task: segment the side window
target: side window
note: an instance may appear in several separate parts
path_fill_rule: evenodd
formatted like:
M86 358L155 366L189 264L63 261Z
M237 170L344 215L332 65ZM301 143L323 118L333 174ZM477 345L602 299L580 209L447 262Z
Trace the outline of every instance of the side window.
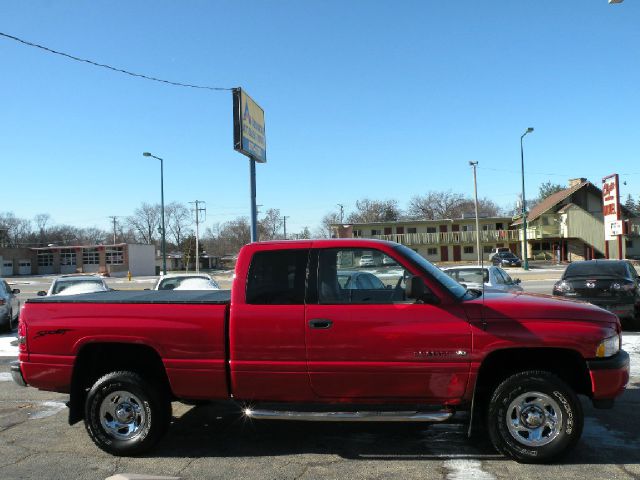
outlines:
M405 269L384 253L376 250L358 249L319 249L318 262L318 302L322 304L360 304L364 303L377 304L387 304L405 300L404 281L407 275Z
M270 304L275 305L298 304L304 304L308 250L304 249L283 250L256 252L253 257L249 271L246 294L246 303L251 304Z
M494 272L497 284L503 284L507 283L503 275L502 270L498 269L495 269Z

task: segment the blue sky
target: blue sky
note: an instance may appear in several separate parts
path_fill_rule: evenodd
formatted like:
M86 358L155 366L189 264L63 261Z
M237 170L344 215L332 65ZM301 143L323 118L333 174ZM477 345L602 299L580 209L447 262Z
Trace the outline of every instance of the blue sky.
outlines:
M612 6L606 0L466 1L91 1L4 1L0 2L0 31L81 57L169 80L223 87L241 86L265 109L268 163L256 166L260 209L279 208L288 218L288 231L315 227L322 216L341 202L349 213L358 198L395 199L404 207L412 196L434 190L473 191L468 160L479 160L479 194L505 206L514 203L520 190L519 137L529 125L536 129L526 140L527 196L534 196L544 180L565 184L569 177L585 177L597 183L608 173L621 173L622 195L640 195L640 3L629 0ZM50 213L55 223L109 228L109 215L128 216L142 201L159 202L159 165L141 154L147 150L165 159L165 201L207 201L207 226L249 213L249 160L232 149L232 93L177 88L77 63L0 37L0 161L2 210L28 219L39 213Z

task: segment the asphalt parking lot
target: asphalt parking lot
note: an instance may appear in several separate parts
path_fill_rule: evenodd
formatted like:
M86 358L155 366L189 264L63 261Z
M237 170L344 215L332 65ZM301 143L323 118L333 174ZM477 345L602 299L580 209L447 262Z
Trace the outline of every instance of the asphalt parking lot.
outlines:
M471 479L626 478L640 478L640 370L640 333L630 333L624 336L624 348L632 354L632 379L628 389L612 410L595 410L587 401L583 402L586 414L585 430L579 445L560 465L520 465L495 453L486 441L469 441L466 437L466 425L462 416L447 424L340 424L262 421L249 421L229 407L211 406L193 407L177 403L173 405L173 422L167 435L151 454L136 458L115 458L97 449L89 439L82 424L68 426L64 395L20 387L12 382L8 373L9 362L15 358L14 334L0 335L0 479L102 479L114 474L126 472L180 477L186 479L248 478L255 479L392 479ZM512 274L523 279L525 290L548 290L559 272ZM33 295L46 280L24 279L24 296ZM128 283L125 279L110 279L115 289L121 280L124 286L144 288L153 283L153 278Z

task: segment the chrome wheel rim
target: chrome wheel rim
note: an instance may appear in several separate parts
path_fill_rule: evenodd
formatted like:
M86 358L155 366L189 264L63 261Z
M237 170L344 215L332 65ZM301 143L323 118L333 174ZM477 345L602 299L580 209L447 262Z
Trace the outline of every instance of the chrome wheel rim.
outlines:
M532 447L539 447L549 444L557 438L562 428L562 413L559 403L547 394L533 391L525 393L517 397L510 403L506 413L506 421L510 434L520 443Z
M114 439L123 440L129 440L139 435L146 426L147 420L143 403L137 396L127 391L115 391L110 393L102 401L100 405L100 418L101 424L106 433Z

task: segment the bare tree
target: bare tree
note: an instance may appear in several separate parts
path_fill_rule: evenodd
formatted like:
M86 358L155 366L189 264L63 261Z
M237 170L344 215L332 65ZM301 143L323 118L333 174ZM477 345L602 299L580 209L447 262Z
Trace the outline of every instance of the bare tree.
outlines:
M193 223L193 221L188 208L184 205L177 202L172 202L165 206L165 220L167 232L171 237L173 243L177 248L182 244L186 237L191 235L194 232L189 228Z
M215 225L206 229L203 244L204 248L211 254L220 256L236 254L242 246L250 242L250 226L248 218L244 217L239 217L231 221Z
M46 213L42 213L35 215L34 220L40 236L40 244L45 245L46 230L47 226L51 219L50 215Z
M16 217L12 212L4 212L0 214L0 231L2 231L4 242L9 247L29 246L27 244L31 241L31 237L33 233L31 222L27 220Z
M135 233L138 240L146 244L154 244L160 225L161 214L159 205L153 205L143 202L141 206L135 210L133 215L126 218L127 226L131 228Z
M402 213L398 206L397 200L371 200L366 198L356 201L356 210L349 215L347 219L347 223L368 223L375 222L396 221L400 219Z
M466 214L475 214L475 209L474 200L459 193L455 193L450 191L429 191L425 196L415 196L411 199L407 213L409 218L430 220L460 218ZM484 198L478 200L478 206L479 214L483 216L497 216L500 212L500 207L489 199Z
M261 240L271 240L281 238L281 234L280 232L283 226L283 219L279 209L268 209L266 212L264 217L259 221L260 235Z
M559 184L553 184L550 180L541 184L539 188L539 197L538 201L544 200L544 199L553 194L561 191L565 189L565 187Z
M313 233L313 237L318 238L330 238L332 235L332 225L339 224L340 222L340 216L339 212L332 211L326 214L322 217L319 227L315 229Z

